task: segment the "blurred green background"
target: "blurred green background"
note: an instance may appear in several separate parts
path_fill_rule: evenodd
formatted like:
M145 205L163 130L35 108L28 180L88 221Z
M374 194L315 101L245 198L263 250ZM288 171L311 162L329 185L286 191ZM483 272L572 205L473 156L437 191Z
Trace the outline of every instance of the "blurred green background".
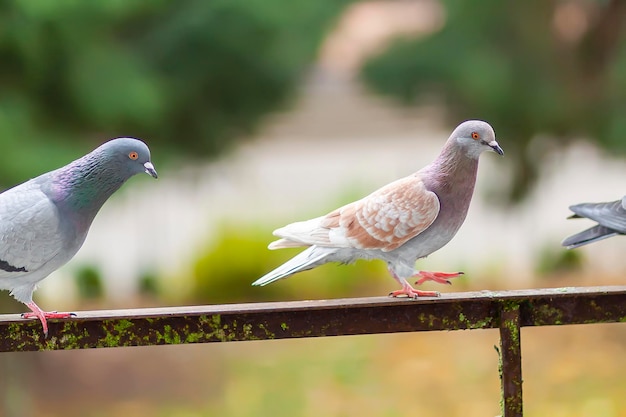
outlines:
M451 129L465 119L479 118L493 124L506 158L484 155L470 215L456 238L445 248L420 263L420 268L466 271L447 291L624 283L623 241L612 239L578 251L564 251L558 241L588 224L566 220L568 204L622 198L621 180L626 174L626 45L625 40L626 2L615 0L535 0L520 2L453 0L341 1L336 0L90 1L5 1L0 3L0 187L5 188L73 160L113 136L135 136L149 143L160 177L158 183L134 178L102 209L79 256L45 282L35 296L43 309L65 310L374 296L396 289L382 262L359 262L351 266L327 265L260 289L249 284L299 251L267 251L272 230L289 222L317 216L364 195L387 182L417 170L434 158ZM496 415L500 413L494 331L357 337L272 342L0 355L0 416L318 416ZM524 329L525 410L529 416L625 416L626 331L620 325ZM0 313L21 312L26 308L1 292Z

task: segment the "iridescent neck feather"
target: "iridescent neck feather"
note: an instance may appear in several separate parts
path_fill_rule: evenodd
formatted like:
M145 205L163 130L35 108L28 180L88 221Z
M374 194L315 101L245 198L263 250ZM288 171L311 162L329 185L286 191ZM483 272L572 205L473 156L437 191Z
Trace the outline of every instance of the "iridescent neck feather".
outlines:
M57 204L73 210L81 211L88 215L95 215L100 208L112 194L120 188L127 179L124 175L120 166L110 159L99 153L93 152L53 172L52 189L54 199Z

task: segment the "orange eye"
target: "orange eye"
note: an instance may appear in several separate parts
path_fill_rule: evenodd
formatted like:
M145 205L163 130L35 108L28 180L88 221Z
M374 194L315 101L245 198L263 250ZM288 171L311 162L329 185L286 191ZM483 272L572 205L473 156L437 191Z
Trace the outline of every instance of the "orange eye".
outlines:
M138 153L134 151L133 151L129 153L128 156L131 160L136 160L138 157Z
M480 138L480 135L476 132L472 132L471 135L472 139L476 140Z

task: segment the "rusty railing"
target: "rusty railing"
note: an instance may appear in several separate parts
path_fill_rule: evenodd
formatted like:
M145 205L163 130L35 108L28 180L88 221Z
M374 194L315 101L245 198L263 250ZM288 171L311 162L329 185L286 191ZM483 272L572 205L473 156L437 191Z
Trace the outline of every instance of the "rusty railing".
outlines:
M19 315L0 315L0 352L26 351L219 342L426 331L499 328L500 336L501 381L503 412L504 417L523 416L520 327L535 326L619 322L626 322L626 286L566 288L488 292L447 293L436 299L426 298L417 300L395 299L384 297L290 302L237 304L165 308L79 312L77 317L66 320L50 320L50 336L45 340L38 320L22 320Z

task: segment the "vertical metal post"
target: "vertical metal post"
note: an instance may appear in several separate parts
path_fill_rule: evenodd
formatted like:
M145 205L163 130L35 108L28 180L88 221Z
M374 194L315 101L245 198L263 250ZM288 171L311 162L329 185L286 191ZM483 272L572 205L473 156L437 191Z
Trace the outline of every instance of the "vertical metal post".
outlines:
M500 349L502 373L501 378L502 404L504 417L523 417L522 389L522 376L520 326L520 306L516 303L503 303L500 308Z

